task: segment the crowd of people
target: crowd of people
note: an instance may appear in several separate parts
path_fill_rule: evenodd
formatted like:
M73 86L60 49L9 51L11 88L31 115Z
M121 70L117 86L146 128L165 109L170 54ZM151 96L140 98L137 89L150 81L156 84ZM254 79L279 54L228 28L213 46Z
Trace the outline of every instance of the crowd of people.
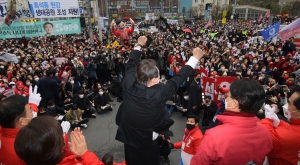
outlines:
M159 27L160 31L153 33L143 31L131 33L129 44L122 45L118 37L106 35L102 43L94 34L95 43L91 45L89 33L85 30L80 34L48 36L28 38L0 40L0 51L16 55L18 62L0 60L0 119L1 133L0 164L43 164L45 160L55 164L69 164L68 159L75 159L83 164L114 164L112 155L105 155L101 161L87 149L84 137L77 127L88 128L89 118L96 118L96 112L103 116L113 110L110 103L115 97L121 104L116 119L118 129L116 139L124 143L126 163L130 165L141 164L158 164L156 156L160 154L166 163L170 164L168 156L173 148L182 149L180 163L184 165L193 164L244 164L251 163L263 164L266 158L270 164L297 164L300 160L297 154L300 150L298 133L300 113L300 50L291 38L285 41L274 39L267 42L255 32L266 26L251 22L231 22L221 25L215 24L205 28L207 22L202 21L198 23L180 23L169 28ZM202 94L201 83L201 75L195 68L203 67L211 77L220 76L233 76L238 78L218 101ZM55 152L55 160L41 156L33 163L29 153L46 154L46 148L34 151L31 145L45 145L45 147L59 147L52 150L59 150L68 144L62 141L63 134L57 121L69 121L74 131L71 135L70 152ZM176 109L188 118L182 142L172 144L169 129L174 122L170 117ZM30 141L41 132L46 136L40 142ZM143 73L148 65L153 72ZM51 136L57 137L56 141L47 142ZM131 116L125 114L130 111L136 111ZM146 113L142 111L146 108L153 110ZM13 155L14 159L8 159L7 154ZM139 117L148 115L147 121ZM199 121L199 114L203 114L203 119ZM146 41L153 40L148 46ZM38 126L45 125L43 129ZM28 140L27 144L22 140Z

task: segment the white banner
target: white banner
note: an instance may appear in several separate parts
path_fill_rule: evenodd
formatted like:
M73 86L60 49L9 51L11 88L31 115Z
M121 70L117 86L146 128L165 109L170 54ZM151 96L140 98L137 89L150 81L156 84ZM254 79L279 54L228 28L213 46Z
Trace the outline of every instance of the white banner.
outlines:
M176 24L177 25L178 24L178 20L167 19L167 23L170 24Z
M27 0L8 0L7 5L7 9L6 7L7 12L5 20L5 22L7 25L11 25L13 22L18 21L22 18L32 18L33 16L30 10L29 5Z
M15 95L14 90L15 89L10 89L12 90L7 91L2 95L5 95L7 97L14 95Z
M4 20L7 14L7 0L0 0L0 20Z
M35 18L44 18L63 17L80 17L80 12L79 7L78 0L29 0L30 6Z

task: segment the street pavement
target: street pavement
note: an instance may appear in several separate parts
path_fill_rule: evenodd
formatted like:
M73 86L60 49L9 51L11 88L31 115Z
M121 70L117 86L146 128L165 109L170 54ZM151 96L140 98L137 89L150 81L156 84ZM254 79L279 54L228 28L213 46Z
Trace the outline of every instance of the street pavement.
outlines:
M116 101L116 98L112 98L114 102L110 102L113 107L113 111L107 112L104 117L96 112L97 118L90 118L87 129L82 128L83 133L85 136L89 150L93 151L99 158L101 160L106 153L111 153L114 157L116 162L121 162L125 159L123 143L119 142L120 141L115 140L116 130L117 132L117 126L115 123L115 117L117 113L120 103ZM171 129L173 131L174 137L171 137L171 142L173 143L182 140L184 132L184 129L186 125L186 117L183 117L180 112L172 112L171 118L175 121ZM170 160L173 165L179 164L180 154L180 149L173 149L169 157ZM162 159L161 160L161 165L165 165Z

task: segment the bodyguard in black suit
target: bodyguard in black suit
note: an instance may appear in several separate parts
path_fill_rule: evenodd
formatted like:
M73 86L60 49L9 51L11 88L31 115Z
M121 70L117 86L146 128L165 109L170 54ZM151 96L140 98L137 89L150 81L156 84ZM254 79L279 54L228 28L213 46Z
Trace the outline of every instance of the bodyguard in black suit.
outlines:
M202 90L200 82L200 77L201 77L200 73L196 72L194 75L194 79L191 83L190 87L189 88L189 93L188 110L190 114L193 114L198 115L201 109L202 101Z
M140 60L141 54L140 50L147 40L146 36L142 36L138 38L138 43L130 54L130 58L125 69L125 76L123 80L123 101L120 107L116 118L116 122L119 126L115 139L124 143L126 165L159 165L158 156L158 146L156 140L158 134L153 131L155 127L160 127L156 124L163 123L165 110L164 109L166 101L172 97L186 78L196 65L198 61L203 55L202 49L197 48L193 51L193 55L184 67L180 70L181 71L165 84L159 82L160 74L154 60L148 59Z

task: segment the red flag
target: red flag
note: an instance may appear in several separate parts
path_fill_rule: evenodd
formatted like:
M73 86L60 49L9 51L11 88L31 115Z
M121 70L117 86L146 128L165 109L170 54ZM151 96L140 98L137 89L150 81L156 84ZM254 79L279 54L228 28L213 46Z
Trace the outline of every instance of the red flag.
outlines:
M265 17L268 18L269 18L270 14L270 10L269 9L266 13Z
M206 24L204 28L206 28L210 26L212 26L212 21L210 19L207 24Z
M262 18L263 18L262 13L258 19L258 22L261 22Z

